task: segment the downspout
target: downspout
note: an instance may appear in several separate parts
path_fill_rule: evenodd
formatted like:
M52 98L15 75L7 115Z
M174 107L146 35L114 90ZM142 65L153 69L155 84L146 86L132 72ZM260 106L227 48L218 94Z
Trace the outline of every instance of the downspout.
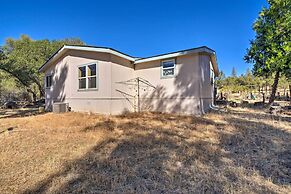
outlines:
M112 83L113 85L112 80L112 64L113 66L112 59L112 54L109 54L110 58L109 56L110 66L110 86L111 84L110 91L110 104L109 102L110 108L109 106L110 110L110 115L112 115L112 99L113 101L112 92Z
M136 97L135 96L133 100L134 104L133 110L134 108L134 110L132 111L137 112L135 111L139 112L139 85L138 87L138 100L137 105L138 103L137 107L138 106L136 111ZM133 66L134 72L133 76L135 79L135 74L136 66L135 62L133 62ZM137 79L138 82L138 86L139 84L139 77L138 80Z

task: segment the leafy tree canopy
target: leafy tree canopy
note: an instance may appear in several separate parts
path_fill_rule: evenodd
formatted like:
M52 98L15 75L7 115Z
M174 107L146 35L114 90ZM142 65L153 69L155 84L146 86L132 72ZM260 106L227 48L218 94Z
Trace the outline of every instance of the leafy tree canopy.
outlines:
M82 45L84 44L80 39L76 38L72 38L61 40L32 40L28 35L23 35L18 39L7 38L5 45L1 48L0 65L0 69L8 73L16 78L17 82L26 87L28 91L34 95L34 98L36 98L36 94L43 96L44 94L43 89L43 85L42 81L44 76L38 72L39 67L58 49L62 46L66 44L71 45Z
M288 78L291 67L291 0L268 0L269 8L264 8L259 15L258 19L256 21L253 26L253 28L256 33L255 39L251 41L250 46L244 59L248 62L254 64L253 71L255 75L268 77L275 73L274 82L272 90L272 94L270 99L270 103L274 100L275 94L277 87L280 75L285 74Z
M284 71L291 68L290 60L291 58L291 0L269 0L270 7L268 9L264 8L261 12L258 19L254 24L253 28L256 33L255 39L251 41L251 45L247 52L245 59L247 62L254 63L254 73L258 75L268 75L275 71Z

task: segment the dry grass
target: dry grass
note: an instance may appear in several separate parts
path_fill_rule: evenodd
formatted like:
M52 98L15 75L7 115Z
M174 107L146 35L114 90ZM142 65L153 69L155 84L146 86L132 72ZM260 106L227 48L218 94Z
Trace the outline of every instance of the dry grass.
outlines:
M158 192L185 193L189 192L210 193L291 193L291 133L291 117L271 116L262 112L245 109L233 109L227 112L217 112L199 117L152 113L130 114L119 116L113 116L91 115L78 113L54 114L47 114L29 117L0 119L0 129L15 128L10 132L0 133L0 193L87 193L112 192L139 193Z

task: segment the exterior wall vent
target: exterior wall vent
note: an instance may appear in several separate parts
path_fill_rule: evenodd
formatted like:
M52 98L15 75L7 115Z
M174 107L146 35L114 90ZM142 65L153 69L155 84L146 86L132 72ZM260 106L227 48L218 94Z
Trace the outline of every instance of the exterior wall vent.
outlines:
M53 112L56 113L61 113L68 112L69 108L68 103L65 103L59 102L57 103L53 103Z

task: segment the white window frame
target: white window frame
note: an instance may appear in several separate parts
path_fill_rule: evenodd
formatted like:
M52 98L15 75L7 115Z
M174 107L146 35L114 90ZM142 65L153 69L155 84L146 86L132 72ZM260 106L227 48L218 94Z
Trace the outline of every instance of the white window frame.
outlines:
M83 64L78 66L77 73L78 87L78 91L96 90L98 90L99 78L99 74L98 63L96 62L90 62L92 63ZM88 76L88 69L90 65L95 65L96 67L96 75L92 76ZM91 77L96 77L96 87L94 88L89 88L89 78L93 78ZM79 77L79 68L81 67L85 67L85 77ZM80 83L80 79L85 79L86 81L86 87L84 88L80 88L79 81Z
M53 78L52 74L48 74L50 75L46 75L45 78L45 85L46 89L52 88L51 87L53 84ZM50 85L48 85L48 77L50 77Z
M161 69L160 67L161 71L161 78L171 78L175 77L176 73L176 59L168 59L166 60L162 60L161 63ZM174 74L172 75L166 75L162 74L165 72L162 70L166 70L168 69L172 69L174 70ZM163 67L163 63L164 63L167 62L172 62L174 63L174 67L170 67L166 68Z

